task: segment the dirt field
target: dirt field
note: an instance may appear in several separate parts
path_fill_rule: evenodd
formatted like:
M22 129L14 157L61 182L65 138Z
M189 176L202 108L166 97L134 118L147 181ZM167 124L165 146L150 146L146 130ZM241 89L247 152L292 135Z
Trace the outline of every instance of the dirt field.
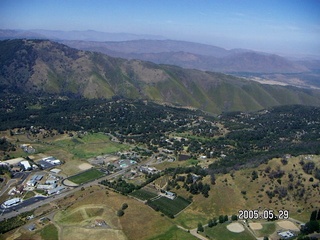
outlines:
M91 164L87 163L83 163L78 166L79 169L84 171L85 170L91 169L93 166Z
M110 239L119 240L123 240L127 239L127 238L121 230L107 229L90 229L75 227L65 227L63 230L62 235L62 239L70 239L85 240L90 239L95 240L95 239L99 240L103 240L103 239L107 240Z
M227 229L232 232L239 233L244 231L245 230L243 226L239 223L232 223L228 225L227 224Z
M73 187L75 187L79 185L77 184L76 184L67 179L65 179L63 183L68 186Z
M279 221L281 222L277 222L278 226L285 229L289 230L298 231L300 230L296 225L289 221Z
M260 223L249 223L250 228L253 230L258 230L262 229L262 224Z

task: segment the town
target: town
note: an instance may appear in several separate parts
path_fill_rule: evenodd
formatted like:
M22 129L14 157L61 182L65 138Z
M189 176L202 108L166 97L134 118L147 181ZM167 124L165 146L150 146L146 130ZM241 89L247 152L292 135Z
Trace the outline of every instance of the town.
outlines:
M188 109L171 107L164 107L141 101L134 103L123 100L112 101L82 100L88 105L87 112L79 114L76 110L71 109L65 114L64 119L75 119L61 130L61 125L54 127L61 121L45 115L46 123L42 121L41 109L37 114L37 124L32 121L30 127L2 129L1 147L2 153L1 169L2 173L0 218L3 223L7 222L9 227L17 227L8 220L26 215L21 223L26 226L27 232L38 232L45 226L37 220L44 218L63 226L63 216L58 214L65 211L67 215L70 207L88 197L91 203L105 213L109 211L96 201L95 195L105 193L101 201L107 201L109 195L121 199L123 195L129 206L138 204L175 221L181 227L181 218L186 222L185 229L190 230L194 235L203 233L200 226L197 233L193 231L197 224L201 221L208 234L217 224L233 224L235 229L240 226L240 232L249 236L261 236L260 229L266 228L272 219L255 225L251 220L243 222L236 219L239 209L251 206L258 209L269 208L276 209L290 209L290 218L272 224L268 234L276 236L297 236L306 224L311 213L316 207L320 176L318 156L313 154L318 147L316 128L319 123L319 109L297 106L293 110L281 107L252 113L228 113L217 116L211 116ZM89 222L93 228L111 225L110 221L98 214ZM126 207L120 207L114 215L124 220L130 215ZM211 209L211 215L203 219L203 209L207 207ZM60 105L67 105L64 100L55 100L58 111ZM289 123L289 127L280 132L276 129ZM192 218L192 212L197 212L197 223ZM224 194L234 193L235 200ZM302 211L306 217L300 219ZM22 97L17 97L16 101L21 101ZM206 226L206 221L210 222L210 227ZM95 111L98 106L99 112Z

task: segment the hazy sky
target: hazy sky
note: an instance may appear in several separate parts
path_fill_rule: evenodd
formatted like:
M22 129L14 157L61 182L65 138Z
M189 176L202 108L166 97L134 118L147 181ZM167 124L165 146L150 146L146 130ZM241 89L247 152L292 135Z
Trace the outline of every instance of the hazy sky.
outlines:
M185 40L211 44L227 48L245 48L281 53L303 53L320 55L320 0L218 0L95 0L0 0L0 29L25 29L72 30L92 30L108 32L121 32L160 35L170 39Z

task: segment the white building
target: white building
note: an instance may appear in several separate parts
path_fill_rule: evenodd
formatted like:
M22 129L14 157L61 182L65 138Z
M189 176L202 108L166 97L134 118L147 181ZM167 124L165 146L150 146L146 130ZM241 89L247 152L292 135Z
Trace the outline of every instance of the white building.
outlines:
M63 186L59 186L55 188L47 191L48 195L54 194L58 194L63 190L66 188Z
M42 159L44 161L49 163L53 165L61 165L61 161L60 160L55 158L56 157L48 156L50 157L46 157Z
M24 169L25 170L31 170L32 168L29 162L30 161L24 160L26 161L21 161L20 164Z
M8 200L3 203L2 206L6 208L9 207L10 207L17 204L21 202L21 199L19 198L14 198L9 200Z
M37 189L48 190L53 189L57 187L57 184L53 183L55 184L39 184L37 185Z
M279 236L282 236L280 237L286 239L296 236L290 231L286 231L278 233Z

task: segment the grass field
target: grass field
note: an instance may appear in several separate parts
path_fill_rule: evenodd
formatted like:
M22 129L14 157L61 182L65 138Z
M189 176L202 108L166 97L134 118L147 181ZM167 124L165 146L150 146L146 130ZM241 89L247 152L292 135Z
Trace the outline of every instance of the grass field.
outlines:
M188 240L194 240L198 239L189 233L183 230L178 228L177 226L173 226L165 232L157 236L150 239L151 240L163 240L174 239L181 240L179 239Z
M93 180L103 176L105 174L100 171L96 169L92 168L94 169L91 169L81 173L68 178L68 180L69 180L77 184L82 184Z
M244 240L242 239L251 240L255 240L255 238L251 233L246 230L240 233L235 233L228 230L226 226L230 223L222 223L224 224L219 224L211 228L207 227L206 226L204 233L203 232L204 237L206 235L210 237L210 239L219 239L238 240Z
M139 189L139 190L132 192L130 195L139 199L143 200L147 200L157 196L158 195L154 193L143 189Z
M81 138L75 138L77 137L55 141L54 144L55 145L63 148L74 155L75 158L82 159L86 159L100 155L113 153L129 149L128 145L118 143L110 141L109 136L101 133L92 133L85 135Z
M89 237L86 239L100 240L102 235L98 236L98 233L104 234L108 234L110 233L95 231L99 229L85 230L83 229L88 225L88 221L93 221L97 218L102 219L114 230L118 229L122 230L129 240L144 239L149 239L160 235L168 231L174 224L166 218L143 203L132 198L110 191L109 190L107 195L105 188L100 186L93 186L83 191L80 191L74 194L74 196L66 199L61 199L59 202L60 205L67 205L71 203L73 204L65 210L59 211L54 218L59 227L63 229L61 239L77 239L79 233L85 234L84 236ZM127 203L128 206L123 217L117 218L116 211L120 209L123 203ZM117 239L116 236L109 235L111 239ZM100 215L102 207L104 209L104 213ZM78 220L77 220L76 216L80 216ZM79 239L83 239L81 235ZM75 229L81 229L78 231Z
M190 202L183 198L179 196L172 200L165 197L160 197L160 198L150 202L149 205L153 207L157 207L161 212L169 216L174 215L175 215L181 211L185 208L190 204Z
M127 239L123 232L123 231L116 229L95 229L83 228L75 227L71 226L73 227L65 227L63 230L63 238L61 239L67 239L86 240L90 239L91 240L99 240L103 239L107 240L108 239L125 240Z
M208 219L222 215L227 215L238 214L239 209L257 209L262 208L278 210L283 209L289 210L290 217L305 222L309 220L313 207L320 204L318 189L311 185L320 181L316 180L309 182L310 175L304 173L300 164L300 157L291 157L286 165L281 164L281 159L274 159L269 161L268 164L263 164L256 168L248 168L233 172L233 178L230 173L216 175L216 184L211 186L209 176L203 178L202 182L210 184L211 189L208 198L204 198L201 194L193 195L193 204L175 218L174 221L181 226L188 228L195 228L198 222L206 223ZM288 177L289 172L293 174L294 178L293 184L296 185L299 179L308 193L308 198L305 197L300 200L294 197L298 190L288 191L288 196L282 200L274 196L271 202L265 191L273 189L279 186L287 187L290 181ZM281 186L276 179L270 180L265 170L267 166L271 166L271 171L279 168L286 172L281 179ZM181 187L179 190L175 190L179 196L187 197L191 194ZM272 232L271 226L265 226L261 234ZM253 170L257 171L259 176L255 181L251 179ZM319 161L319 157L315 156L313 158L317 168ZM308 199L305 204L304 199ZM242 191L246 192L244 195Z
M41 230L40 235L41 235L41 239L46 240L56 240L60 239L58 237L58 231L54 224L50 224L46 226Z

